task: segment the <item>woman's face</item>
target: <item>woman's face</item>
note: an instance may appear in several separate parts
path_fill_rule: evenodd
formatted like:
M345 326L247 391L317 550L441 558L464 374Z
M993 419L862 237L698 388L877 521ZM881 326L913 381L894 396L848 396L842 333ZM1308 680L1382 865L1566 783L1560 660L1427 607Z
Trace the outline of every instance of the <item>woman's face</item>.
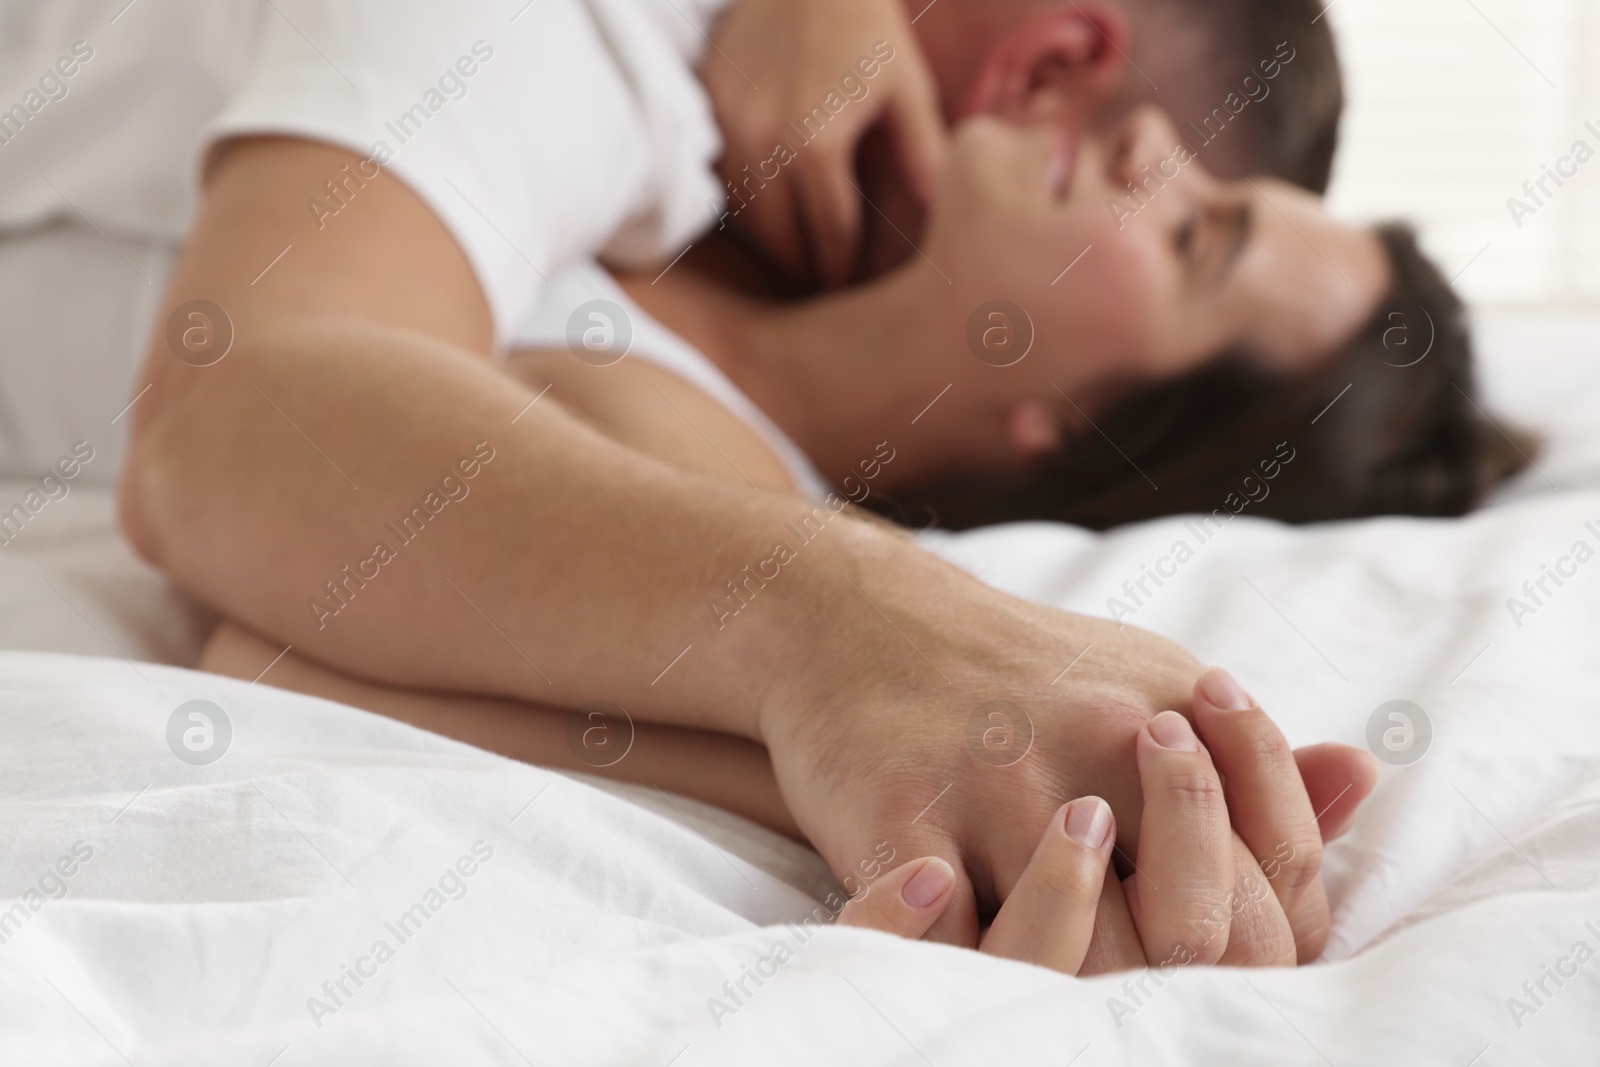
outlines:
M1213 177L1160 109L1142 106L1105 133L1077 133L1049 125L1019 125L983 116L966 121L958 131L949 168L929 222L925 254L951 282L953 303L962 312L1001 298L1024 309L1035 331L1033 357L1014 368L1011 386L1052 384L1066 391L1115 379L1134 385L1180 377L1228 349L1243 347L1268 366L1286 369L1309 365L1355 334L1373 312L1389 280L1382 247L1371 232L1334 221L1315 196L1275 179L1222 181Z

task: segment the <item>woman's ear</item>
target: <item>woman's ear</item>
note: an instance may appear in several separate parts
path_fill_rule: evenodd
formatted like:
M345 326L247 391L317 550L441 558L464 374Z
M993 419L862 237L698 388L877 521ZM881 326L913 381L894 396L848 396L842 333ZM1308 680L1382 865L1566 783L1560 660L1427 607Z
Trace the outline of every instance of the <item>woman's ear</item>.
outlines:
M1129 20L1119 9L1099 0L1078 0L1055 6L1012 27L985 55L964 102L961 115L990 114L1013 119L1061 116L1064 112L1087 117L1114 94L1122 79L1133 37Z
M1042 459L1059 451L1064 439L1053 406L1041 400L1027 399L1018 402L1010 412L1007 428L1011 446L1019 460L1026 464Z

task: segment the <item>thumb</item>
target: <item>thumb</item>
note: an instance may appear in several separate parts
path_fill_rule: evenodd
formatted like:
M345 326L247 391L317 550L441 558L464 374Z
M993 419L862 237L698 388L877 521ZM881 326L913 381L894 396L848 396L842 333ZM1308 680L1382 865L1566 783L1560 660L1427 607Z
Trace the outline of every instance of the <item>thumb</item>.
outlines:
M874 879L866 892L851 900L839 917L841 922L899 933L908 927L917 929L915 937L970 948L977 948L979 927L976 893L960 849L948 832L929 819L891 832L878 832L862 840L893 842L894 852L885 862L893 863L899 857L912 857ZM925 907L915 906L927 884L911 885L929 863L936 864L939 871L928 878L942 878L947 871L952 882L944 895ZM823 853L836 873L853 871L849 863L839 863L833 849ZM845 849L845 855L867 855L865 849ZM900 890L909 885L914 893L908 901ZM914 919L906 912L918 913Z
M944 914L954 898L957 880L954 869L945 859L932 856L910 861L884 875L861 895L850 900L839 914L838 925L874 929L911 939L921 939Z

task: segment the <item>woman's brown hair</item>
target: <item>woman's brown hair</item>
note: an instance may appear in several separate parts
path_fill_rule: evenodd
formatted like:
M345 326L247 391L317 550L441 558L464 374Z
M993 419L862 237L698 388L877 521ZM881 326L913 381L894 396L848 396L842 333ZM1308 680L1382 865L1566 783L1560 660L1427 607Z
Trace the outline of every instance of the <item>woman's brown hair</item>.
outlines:
M957 529L1006 521L1055 520L1097 529L1173 514L1223 510L1304 523L1379 515L1455 516L1473 509L1489 489L1530 462L1531 438L1496 426L1476 400L1472 346L1464 306L1435 266L1421 253L1412 230L1400 224L1377 229L1391 264L1392 281L1386 297L1359 334L1313 372L1289 378L1270 376L1236 354L1178 381L1139 392L1096 421L1099 432L1078 438L1058 455L1016 479L947 481L878 505L885 514L906 521L910 512L935 513L941 525Z

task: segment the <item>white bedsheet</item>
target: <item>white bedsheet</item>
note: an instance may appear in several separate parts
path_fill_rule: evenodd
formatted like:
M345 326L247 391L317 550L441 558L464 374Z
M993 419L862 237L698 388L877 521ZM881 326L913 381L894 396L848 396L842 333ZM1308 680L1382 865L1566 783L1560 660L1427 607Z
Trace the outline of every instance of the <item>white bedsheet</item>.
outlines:
M1296 529L1240 518L1215 537L1133 619L1236 671L1300 744L1329 738L1361 744L1371 711L1391 698L1418 702L1434 724L1433 746L1418 764L1388 769L1353 833L1328 853L1335 931L1324 963L1293 971L1189 970L1137 1000L1121 976L1085 982L970 953L853 931L797 929L831 884L815 855L736 819L676 797L589 783L511 762L342 706L143 661L189 662L205 621L113 541L107 499L84 488L45 510L0 556L0 644L98 653L99 659L24 651L0 657L0 1064L676 1064L998 1064L1296 1063L1581 1064L1600 1061L1600 958L1575 961L1575 944L1600 953L1600 566L1587 564L1518 628L1505 601L1600 523L1600 372L1583 355L1594 325L1545 319L1505 335L1543 339L1490 368L1500 405L1551 434L1550 452L1497 506L1461 522L1382 520ZM927 539L930 546L999 585L1052 604L1105 614L1107 598L1186 533L1179 519L1100 536L1033 525ZM235 731L227 756L204 768L176 760L165 739L170 714L197 697L224 707ZM476 846L493 851L404 943L388 928ZM337 1003L322 989L382 939L395 954ZM734 1014L724 983L793 952ZM1577 968L1558 988L1544 968Z
M10 920L0 952L0 1059L25 1064L470 1064L1021 1063L1089 1063L1469 1063L1565 1063L1594 1062L1597 961L1516 1026L1505 1000L1583 941L1600 946L1600 741L1576 684L1600 682L1591 661L1578 682L1512 698L1506 669L1481 660L1450 711L1434 696L1440 735L1424 761L1387 779L1353 839L1335 850L1336 956L1366 945L1353 959L1296 971L1188 970L1136 1003L1117 977L1084 982L962 951L848 931L788 927L814 911L825 875L805 850L683 800L640 803L333 704L173 668L34 653L0 654L6 840L0 882L16 898L77 848L73 876L47 885L38 910ZM164 730L173 708L200 697L225 707L235 734L228 754L209 768L183 764L168 751ZM750 966L777 972L736 1011L714 1019L711 1003ZM476 848L476 866L432 901L427 892ZM358 964L372 977L331 996L322 986ZM421 924L394 926L417 903L434 909ZM382 940L394 957L363 961ZM1330 656L1356 651L1330 637Z

